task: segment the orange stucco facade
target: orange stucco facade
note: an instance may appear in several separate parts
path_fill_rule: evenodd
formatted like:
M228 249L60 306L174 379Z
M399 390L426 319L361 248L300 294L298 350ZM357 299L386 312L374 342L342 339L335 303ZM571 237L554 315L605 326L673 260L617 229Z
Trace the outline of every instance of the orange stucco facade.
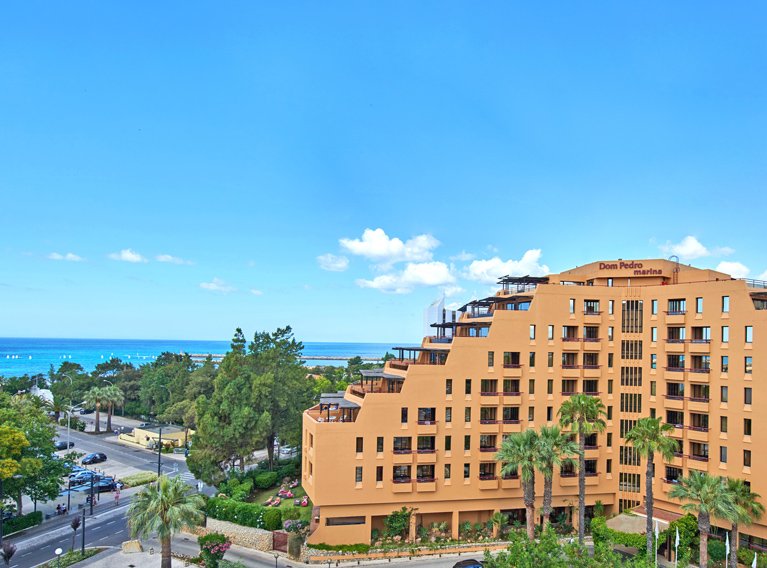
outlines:
M719 272L694 268L666 260L600 261L544 278L505 278L497 295L467 304L457 313L444 313L419 349L403 350L380 371L368 373L342 393L327 396L303 415L303 483L316 508L310 543L341 544L369 542L373 528L382 528L384 517L402 506L414 507L413 526L446 521L455 537L460 523L486 521L496 510L520 519L525 518L519 478L503 478L494 457L504 435L556 422L560 404L574 392L598 395L608 409L607 429L587 441L587 507L601 501L609 514L643 502L645 465L626 446L622 436L635 419L653 414L676 426L673 436L679 440L679 453L668 465L656 457L655 508L678 514L679 506L667 497L675 479L695 470L746 479L759 494L767 496L767 459L756 448L767 440L767 431L757 409L767 409L767 389L757 383L767 375L765 356L758 355L767 335L767 290L761 282L738 280ZM555 472L553 507L569 518L577 504L577 478L568 470ZM767 519L744 529L751 545L767 543ZM543 479L536 479L537 507L541 505Z

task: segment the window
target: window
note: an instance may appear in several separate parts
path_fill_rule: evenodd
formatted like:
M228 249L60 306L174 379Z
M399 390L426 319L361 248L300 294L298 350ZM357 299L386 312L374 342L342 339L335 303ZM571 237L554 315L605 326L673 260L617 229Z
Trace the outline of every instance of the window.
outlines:
M488 351L487 355L488 361L488 367L494 367L494 351Z
M612 447L613 434L611 433L607 433L606 439L606 443L607 447Z
M549 406L548 405L546 412L546 420L550 422L553 420L553 407Z
M752 388L750 387L745 387L744 390L744 404L749 405L753 404L752 403Z
M650 417L652 418L656 418L656 409L654 408L650 408Z
M613 379L608 379L607 384L607 390L608 394L612 394L613 392Z
M657 299L653 299L652 301L651 299L651 314L653 315L657 315L658 313L658 301Z
M599 300L584 300L584 314L592 314L596 315L600 314L600 306Z
M723 373L727 373L729 369L729 357L725 355L721 357L721 372Z
M395 483L403 483L410 482L411 478L411 465L398 465L393 467L393 479Z
M446 379L446 387L445 392L446 390L446 395L452 395L453 389L453 383L452 379Z
M614 337L614 328L613 326L609 326L608 329L608 341L613 341Z
M720 457L719 459L721 463L726 464L727 462L727 447L725 446L720 446Z
M722 313L729 313L730 309L730 297L728 296L722 296Z
M553 368L554 364L554 353L552 352L548 352L547 355L547 367L549 368Z
M468 452L471 448L471 436L469 435L465 435L464 438L464 450Z
M752 434L752 420L749 418L745 418L744 421L744 436L751 436Z
M531 396L535 394L535 380L533 379L529 379L528 384L528 392Z
M607 420L612 420L613 414L613 408L612 406L608 406L607 409Z
M609 315L613 315L614 313L614 300L609 300L608 305L608 313Z
M406 407L402 407L404 408L401 408L401 423L403 423L403 424L408 422L408 410Z
M528 421L533 422L534 422L535 410L535 408L533 407L529 407L528 410Z
M554 383L553 379L548 379L547 382L547 393L548 395L552 395L553 393L553 387Z
M614 354L612 353L608 353L608 368L613 368L614 364Z
M326 526L333 526L356 525L361 525L365 524L366 520L366 516L358 516L354 517L346 517L326 518Z
M745 373L748 374L752 374L752 356L746 356L744 359Z
M470 463L464 463L464 479L469 479L470 477Z
M549 340L553 340L554 338L554 325L548 325L547 338Z
M357 484L362 483L363 471L363 467L358 465L355 469L355 481Z
M643 347L642 340L621 340L621 359L631 359L635 360L642 359Z
M750 326L745 326L745 342L749 344L753 342L753 327L749 325Z
M535 352L530 352L529 355L529 366L530 368L534 368L535 366Z
M444 467L444 477L446 480L451 479L451 464L445 464Z
M652 396L656 396L656 381L651 381L650 384L650 395Z
M533 324L532 323L529 327L529 331L530 339L533 340L535 339L536 330L536 326Z
M363 449L364 445L363 444L363 438L361 437L357 437L356 440L356 453L363 453Z
M721 386L720 389L720 400L723 404L724 403L728 402L728 387L726 386Z
M452 407L446 407L445 412L445 422L447 423L451 423L452 421Z
M744 450L743 453L743 462L744 467L751 467L751 451L749 450Z
M657 354L651 354L651 369L657 369Z
M723 433L727 433L728 431L728 420L727 416L721 416L720 419L720 432Z
M384 438L382 437L377 437L377 442L376 449L377 453L382 453L384 450Z
M404 454L411 453L412 449L412 442L410 437L394 437L393 444L393 452L396 454Z
M703 299L702 297L698 297L697 299L696 297L696 313L699 314L703 313Z
M447 452L451 451L452 447L452 437L450 436L445 436L445 451Z
M576 303L574 298L570 298L569 301L569 312L570 314L574 314L575 312L575 307Z
M651 341L653 342L657 342L657 338L658 336L657 331L657 327L652 327L651 330Z
M668 302L668 306L667 315L681 315L686 313L686 299L669 299Z
M606 462L606 472L607 474L611 474L612 472L612 461L611 459L607 459Z
M376 469L376 482L382 482L383 480L383 466L377 466Z
M471 407L465 407L465 421L466 423L471 422Z
M465 394L470 396L472 388L472 383L471 379L466 379L465 382Z
M729 326L722 326L721 330L722 342L724 343L728 343L729 341Z

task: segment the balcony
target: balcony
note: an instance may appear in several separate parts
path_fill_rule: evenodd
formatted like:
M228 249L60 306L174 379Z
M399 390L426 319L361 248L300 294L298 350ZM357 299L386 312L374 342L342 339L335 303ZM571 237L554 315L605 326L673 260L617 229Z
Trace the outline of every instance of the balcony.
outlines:
M413 486L411 478L396 478L392 480L392 493L404 493L413 491Z
M560 393L563 396L571 397L579 393L576 391L564 391Z
M481 452L485 452L489 453L490 452L494 453L498 451L498 448L495 446L483 446L485 447L480 447L479 450Z
M594 316L598 317L602 315L602 311L598 310L584 310L583 312L584 316Z
M601 350L601 338L583 338L583 349L587 351L597 351Z
M416 483L416 492L433 492L437 490L436 483L436 477L424 477L422 478L417 478Z
M580 350L581 342L580 338L576 337L562 337L562 349L565 351L575 351Z
M708 428L690 426L688 429L688 439L691 441L702 442L704 443L708 442Z
M413 463L413 450L393 450L393 454L392 463L396 465L408 465Z
M709 413L709 398L697 397L688 397L688 410L694 412L698 412Z
M514 363L504 364L503 365L503 377L509 377L513 378L517 377L521 377L522 373L522 365Z
M484 421L480 420L479 432L482 434L497 434L499 431L499 426L500 422L497 420L486 420Z
M684 410L684 397L675 395L664 395L664 408L674 410Z
M667 372L678 373L682 373L688 370L684 367L676 367L678 366L668 367L668 366L664 368Z
M495 406L500 405L499 392L487 391L489 392L480 392L480 404L485 405L491 405Z
M416 464L431 464L436 463L436 450L419 450L416 454Z
M516 433L522 431L521 420L503 420L502 433Z
M502 476L500 481L500 485L502 489L519 489L521 486L521 482L517 474L513 476Z
M491 490L498 489L499 485L499 481L497 477L493 474L480 474L479 479L479 490Z
M436 434L437 432L437 420L418 420L417 423L417 432L419 435Z
M522 392L510 391L508 392L503 392L502 394L504 398L503 403L519 403Z

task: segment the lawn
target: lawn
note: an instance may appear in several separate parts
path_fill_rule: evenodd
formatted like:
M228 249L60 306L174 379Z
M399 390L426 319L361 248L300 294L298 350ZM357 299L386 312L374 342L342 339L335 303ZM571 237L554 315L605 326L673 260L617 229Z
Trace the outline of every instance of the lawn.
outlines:
M279 486L266 490L261 490L254 492L251 496L250 501L254 503L261 504L265 503L271 497L276 496L280 488ZM281 509L294 506L294 499L301 498L307 494L301 485L290 490L295 494L293 499L283 499L279 507ZM300 519L309 522L311 521L312 504L310 500L308 507L297 507L301 513Z

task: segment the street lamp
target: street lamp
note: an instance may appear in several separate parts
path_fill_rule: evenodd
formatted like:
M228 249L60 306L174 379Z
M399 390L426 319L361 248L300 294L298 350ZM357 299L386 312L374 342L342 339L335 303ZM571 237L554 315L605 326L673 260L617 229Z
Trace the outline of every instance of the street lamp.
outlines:
M57 566L60 568L61 564L60 559L61 559L61 555L63 552L64 551L60 548L56 548L55 551L54 551L57 557Z
M273 553L275 560L275 568L278 568L278 561L279 555L277 553Z
M161 472L161 466L162 444L162 430L163 426L160 423L159 429L158 452L157 474L159 479ZM167 389L169 396L169 401L171 396L171 392L169 388L165 385L158 385L162 388Z

